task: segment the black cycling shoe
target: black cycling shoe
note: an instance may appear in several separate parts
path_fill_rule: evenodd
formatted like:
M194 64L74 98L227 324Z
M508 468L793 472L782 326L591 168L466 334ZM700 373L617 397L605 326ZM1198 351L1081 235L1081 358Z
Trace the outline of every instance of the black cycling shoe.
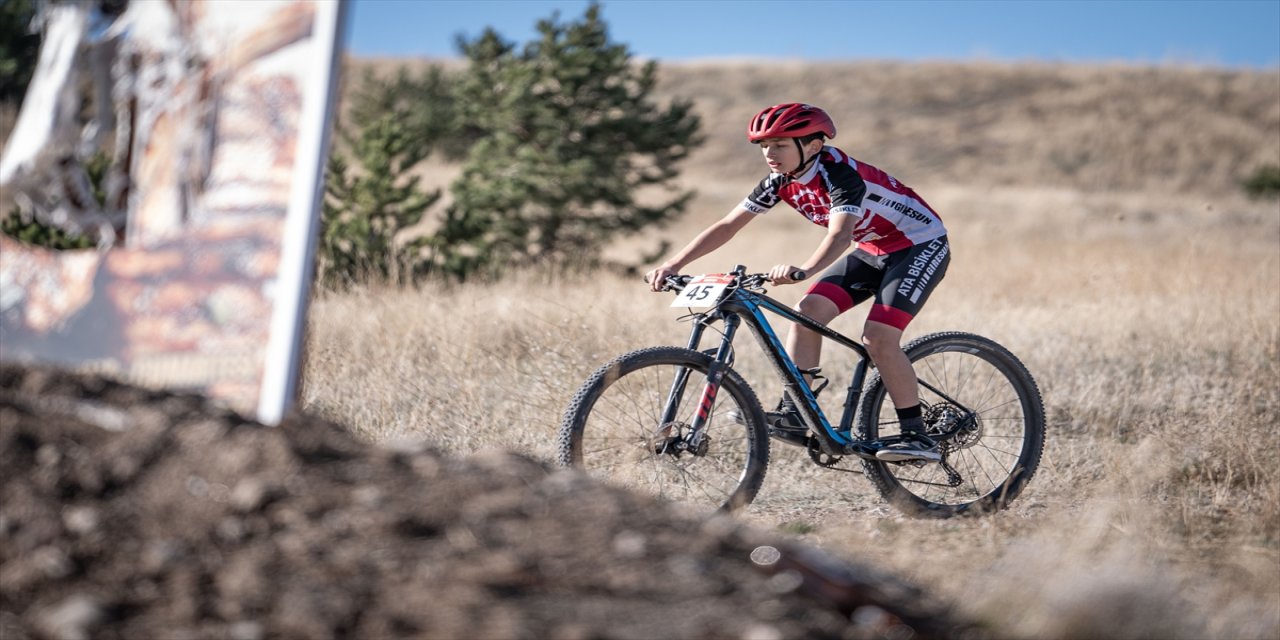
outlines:
M794 404L787 399L780 401L776 410L764 413L770 437L785 443L798 446L807 446L810 439L807 428L800 417Z
M772 429L776 428L784 430L797 430L802 432L807 430L794 404L789 400L781 400L774 411L764 413L767 425Z
M910 461L939 462L942 457L937 443L922 432L910 431L903 431L901 440L878 450L875 455L877 460L893 462Z
M807 446L810 439L807 428L800 417L793 403L787 400L782 400L776 410L763 412L770 437L785 443L797 446ZM737 423L744 423L743 417L736 411L729 411L728 416Z

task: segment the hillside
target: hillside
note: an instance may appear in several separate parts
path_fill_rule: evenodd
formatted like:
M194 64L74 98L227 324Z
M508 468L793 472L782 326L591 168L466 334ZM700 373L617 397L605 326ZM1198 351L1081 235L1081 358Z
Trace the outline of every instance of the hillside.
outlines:
M747 117L765 103L806 99L829 107L842 126L836 144L918 186L946 216L956 260L909 335L972 330L1006 345L1033 372L1047 408L1046 456L1032 483L1008 510L984 519L912 520L883 503L865 476L816 466L799 447L774 446L763 491L744 513L711 521L553 469L560 418L584 378L614 354L653 344L685 344L688 327L668 301L622 273L521 270L506 281L320 291L310 305L298 414L279 429L264 429L193 398L148 392L94 379L0 368L0 603L0 637L560 637L907 637L891 602L848 601L850 575L754 561L755 550L812 548L927 595L956 616L934 618L941 637L1262 639L1280 637L1280 472L1267 453L1280 448L1280 205L1244 199L1235 183L1261 163L1280 163L1280 73L1178 68L971 64L827 64L721 62L664 66L658 99L693 98L708 135L683 177L702 192L687 218L665 232L678 242L742 197L762 165L741 134ZM692 268L721 269L740 260L760 268L808 254L821 232L786 214L767 217ZM776 398L774 370L748 338L739 338L734 365L762 398ZM823 410L836 417L853 362L829 352L822 364L834 382ZM856 338L867 312L864 304L831 325ZM771 295L793 303L803 287L774 287ZM620 249L648 250L659 234L646 234ZM399 61L354 61L351 66L391 70ZM439 185L457 169L421 167Z
M1198 68L1044 64L851 62L819 63L763 61L660 63L659 101L681 96L694 101L708 139L685 168L689 177L746 179L760 174L761 164L742 134L747 120L758 108L783 101L809 101L829 109L841 130L835 144L915 185L943 183L1217 193L1236 192L1239 181L1265 163L1280 164L1280 69L1257 71ZM461 70L457 61L349 60L350 80L369 67L383 73L402 64L414 68L436 63ZM359 83L347 82L348 92Z

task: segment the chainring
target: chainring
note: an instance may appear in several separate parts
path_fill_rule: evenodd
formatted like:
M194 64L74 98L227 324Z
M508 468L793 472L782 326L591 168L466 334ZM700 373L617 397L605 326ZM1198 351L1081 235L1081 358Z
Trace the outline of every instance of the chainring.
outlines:
M806 449L810 458L816 465L826 468L833 468L843 460L843 456L837 456L829 454L823 451L816 438L811 438L808 442Z

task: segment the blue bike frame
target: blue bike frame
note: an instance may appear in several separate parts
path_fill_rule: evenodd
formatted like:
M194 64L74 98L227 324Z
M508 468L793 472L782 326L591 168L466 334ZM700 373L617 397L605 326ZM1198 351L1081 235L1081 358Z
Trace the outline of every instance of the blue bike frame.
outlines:
M798 412L825 453L835 456L854 455L873 459L876 451L895 438L886 438L874 443L858 440L852 436L852 424L870 360L864 346L764 294L736 288L729 291L712 312L696 315L687 348L698 351L705 328L718 319L724 323L721 342L709 371L688 440L694 447L703 439L708 417L723 377L731 363L733 338L744 320L761 345L789 395L795 400ZM857 353L860 357L848 389L839 426L833 427L822 411L815 396L764 315L766 310L813 331ZM687 383L688 369L679 373L673 384L663 419L664 424L674 419L677 405Z

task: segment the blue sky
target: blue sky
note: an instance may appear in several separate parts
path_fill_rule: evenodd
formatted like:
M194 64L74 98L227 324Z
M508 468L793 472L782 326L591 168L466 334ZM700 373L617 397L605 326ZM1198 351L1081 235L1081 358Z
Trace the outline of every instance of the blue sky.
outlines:
M740 57L829 60L846 59L1048 61L1081 62L1185 63L1234 67L1275 67L1280 65L1280 0L1165 0L1161 1L1039 0L976 1L930 0L890 2L851 0L606 0L600 3L613 41L627 44L633 56L663 60ZM581 16L589 0L354 0L346 46L357 56L456 57L455 35L474 37L491 25L508 40L523 43L533 38L535 21L559 11L561 22Z

